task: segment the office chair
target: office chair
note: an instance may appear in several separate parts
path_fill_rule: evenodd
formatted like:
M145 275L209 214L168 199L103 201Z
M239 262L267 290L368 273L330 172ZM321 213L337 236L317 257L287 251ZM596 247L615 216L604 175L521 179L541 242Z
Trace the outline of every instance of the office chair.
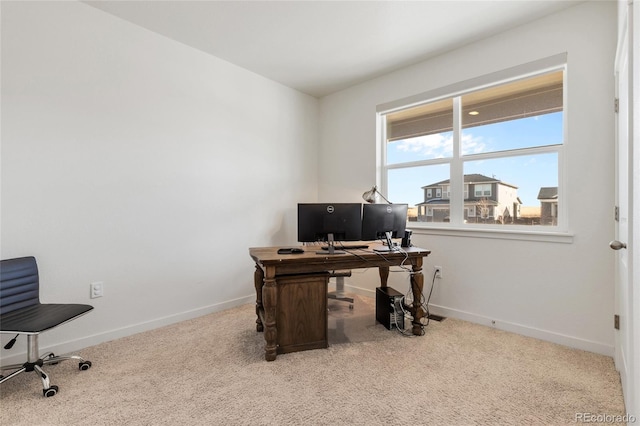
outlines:
M329 277L331 278L336 277L336 291L328 293L328 298L348 302L349 304L349 309L353 309L354 299L345 295L344 290L344 279L351 276L351 270L338 270L330 272Z
M49 376L42 370L43 365L56 364L61 361L73 359L79 361L79 370L86 370L91 367L91 363L76 355L56 356L50 352L39 356L38 339L40 333L77 318L87 313L93 309L91 305L73 304L41 304L39 298L39 276L35 257L24 257L0 261L0 334L17 334L4 348L10 350L19 334L27 335L27 362L0 367L0 370L16 370L7 376L0 376L0 384L24 372L34 371L42 380L44 397L55 396L59 388L54 385L50 385Z

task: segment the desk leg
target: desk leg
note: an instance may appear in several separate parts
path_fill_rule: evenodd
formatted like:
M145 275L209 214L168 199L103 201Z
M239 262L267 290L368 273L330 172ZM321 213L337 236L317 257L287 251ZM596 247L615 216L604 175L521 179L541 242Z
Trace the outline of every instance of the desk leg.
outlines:
M268 268L265 275L263 288L262 289L262 300L265 314L264 315L264 336L266 341L265 350L265 359L268 361L275 361L277 354L277 335L276 322L277 300L277 292L275 275L275 271L271 270Z
M412 333L419 336L423 334L424 329L421 320L425 313L421 306L422 297L423 291L424 279L422 271L422 265L423 261L422 258L418 258L413 265L413 273L411 276L411 285L413 296L413 310L412 308L413 322Z
M380 277L381 287L387 287L387 285L389 274L389 267L386 267L383 266L379 267L379 273Z
M263 308L262 297L262 289L264 282L264 274L261 267L256 263L256 268L254 274L254 284L256 292L256 305L255 310L257 318L256 321L256 332L263 332L264 328L262 321L260 317L260 312Z

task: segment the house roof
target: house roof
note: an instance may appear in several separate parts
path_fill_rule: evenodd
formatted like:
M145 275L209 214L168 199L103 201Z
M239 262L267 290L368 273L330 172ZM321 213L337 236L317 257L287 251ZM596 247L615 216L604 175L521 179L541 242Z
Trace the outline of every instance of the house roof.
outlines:
M498 179L480 174L465 174L464 177L464 183L472 184L491 183L500 183L517 189L517 186L513 185L503 182ZM449 183L450 179L445 180L428 185L422 187L422 189L433 187L441 186Z
M544 199L556 199L557 201L558 195L558 187L541 187L538 195L537 199L541 200Z

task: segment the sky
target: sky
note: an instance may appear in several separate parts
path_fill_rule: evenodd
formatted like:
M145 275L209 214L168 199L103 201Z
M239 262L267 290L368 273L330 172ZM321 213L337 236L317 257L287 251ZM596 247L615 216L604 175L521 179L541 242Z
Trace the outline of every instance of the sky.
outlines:
M548 114L462 129L461 146L463 155L504 151L540 146L563 144L563 112ZM524 206L539 206L538 193L541 187L551 187L558 186L558 153L546 153L533 155L517 155L487 160L464 161L464 174L479 173L518 187L518 194ZM411 206L424 201L423 186L450 179L448 164L425 166L390 170L388 177L388 199L395 203L407 203ZM447 158L451 158L453 150L453 132L448 132L391 142L387 144L387 164L398 164L402 162Z

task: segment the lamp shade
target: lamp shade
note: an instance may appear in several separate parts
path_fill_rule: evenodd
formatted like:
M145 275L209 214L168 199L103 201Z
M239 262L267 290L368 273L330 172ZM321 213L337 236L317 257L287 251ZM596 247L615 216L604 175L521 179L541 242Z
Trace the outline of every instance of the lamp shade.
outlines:
M367 191L362 194L362 198L368 203L376 203L376 194L380 195L388 204L393 204L381 194L377 188L378 187L374 185L371 189Z

